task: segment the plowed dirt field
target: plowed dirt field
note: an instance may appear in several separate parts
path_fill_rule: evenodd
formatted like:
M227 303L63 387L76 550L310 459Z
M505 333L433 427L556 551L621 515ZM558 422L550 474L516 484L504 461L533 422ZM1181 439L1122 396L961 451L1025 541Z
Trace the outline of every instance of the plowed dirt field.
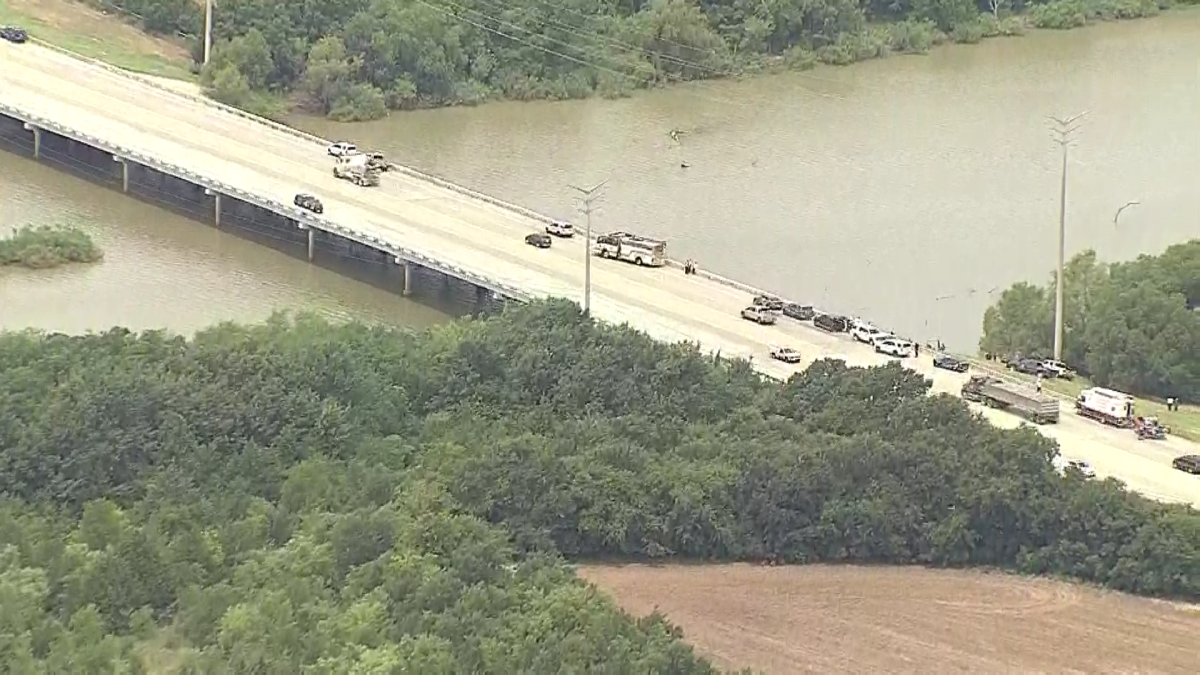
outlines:
M1200 606L1151 600L1054 581L995 573L890 567L815 566L770 567L746 565L678 566L580 566L578 574L613 595L628 612L640 617L657 609L684 630L685 639L720 668L749 668L773 674L804 673L1073 673L1200 673Z

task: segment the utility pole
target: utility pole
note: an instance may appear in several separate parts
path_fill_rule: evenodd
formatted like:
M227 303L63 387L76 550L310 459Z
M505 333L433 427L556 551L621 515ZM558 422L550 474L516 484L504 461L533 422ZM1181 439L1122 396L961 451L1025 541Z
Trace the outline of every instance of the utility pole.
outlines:
M591 226L591 217L594 210L594 202L601 197L601 191L610 179L606 179L589 188L585 188L572 185L568 186L582 195L581 200L583 204L582 209L586 219L585 242L584 250L585 258L583 313L585 317L589 317L590 313L592 241Z
M1059 217L1057 269L1055 303L1054 344L1053 342L1054 360L1062 360L1064 312L1064 289L1066 206L1068 166L1068 148L1074 140L1073 135L1080 127L1078 123L1087 113L1086 111L1067 118L1050 117L1055 140L1061 147L1060 211Z
M213 9L214 0L206 0L205 12L204 47L204 55L203 53L204 64L208 63L210 58L212 43L212 31Z

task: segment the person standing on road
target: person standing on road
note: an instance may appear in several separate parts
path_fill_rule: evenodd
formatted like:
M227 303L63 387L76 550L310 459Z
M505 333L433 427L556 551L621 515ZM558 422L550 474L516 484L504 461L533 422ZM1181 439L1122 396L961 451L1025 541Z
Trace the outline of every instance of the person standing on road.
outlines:
M1167 405L1167 410L1170 411L1177 410L1177 403L1175 397L1171 396L1172 397L1167 397L1166 401Z
M1040 394L1042 391L1042 376L1039 372L1036 377L1036 391Z

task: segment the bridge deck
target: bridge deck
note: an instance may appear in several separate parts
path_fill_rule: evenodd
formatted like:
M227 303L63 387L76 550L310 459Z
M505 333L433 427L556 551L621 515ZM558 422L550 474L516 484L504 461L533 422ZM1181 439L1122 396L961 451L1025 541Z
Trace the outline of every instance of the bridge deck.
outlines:
M296 192L310 192L324 200L328 219L451 264L486 275L536 295L553 295L581 301L585 249L582 239L556 240L550 250L536 250L524 244L523 235L542 229L542 221L396 170L385 175L379 188L361 188L332 177L332 161L317 142L217 108L161 86L38 46L0 44L0 80L5 102L120 145L147 153L287 204ZM867 347L787 319L767 328L741 320L737 312L751 300L747 292L701 276L686 276L677 268L650 269L596 258L592 266L592 309L597 318L632 325L664 341L691 340L730 356L754 356L755 365L768 374L785 377L795 368L769 361L769 347L780 344L799 348L808 363L820 357L842 358L852 365L872 365L886 362ZM1165 442L1138 442L1131 433L1102 427L1065 411L1060 424L1042 430L1059 441L1066 456L1090 460L1098 474L1118 476L1133 488L1156 497L1200 504L1200 480L1170 468L1171 458L1182 453L1200 453L1196 445L1174 437ZM932 380L936 391L956 394L966 376L933 369L928 356L905 362ZM1016 426L1018 420L1001 412L984 411L998 426Z

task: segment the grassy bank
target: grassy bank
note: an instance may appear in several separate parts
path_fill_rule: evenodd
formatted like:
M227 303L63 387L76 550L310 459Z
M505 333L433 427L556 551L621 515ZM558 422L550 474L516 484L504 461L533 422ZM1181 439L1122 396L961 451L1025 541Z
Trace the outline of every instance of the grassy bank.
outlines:
M20 228L7 237L0 239L0 266L16 265L34 269L42 269L55 267L71 263L86 263L99 261L103 256L101 251L86 233L76 228L66 227L41 226Z
M1200 442L1200 406L1192 405L1182 405L1178 411L1167 411L1165 401L1136 397L1135 410L1140 415L1157 417L1170 428L1172 434L1196 442ZM1077 376L1074 380L1044 380L1042 389L1076 399L1082 390L1096 385L1085 378ZM998 363L990 363L977 358L972 361L977 367L995 370L1004 370L1003 365ZM1011 371L1005 371L1009 376L1033 383L1036 378Z
M182 38L172 39L149 35L123 20L117 13L106 13L70 0L0 0L0 24L15 24L27 28L32 36L43 41L116 66L140 73L189 81L196 80L187 46Z

